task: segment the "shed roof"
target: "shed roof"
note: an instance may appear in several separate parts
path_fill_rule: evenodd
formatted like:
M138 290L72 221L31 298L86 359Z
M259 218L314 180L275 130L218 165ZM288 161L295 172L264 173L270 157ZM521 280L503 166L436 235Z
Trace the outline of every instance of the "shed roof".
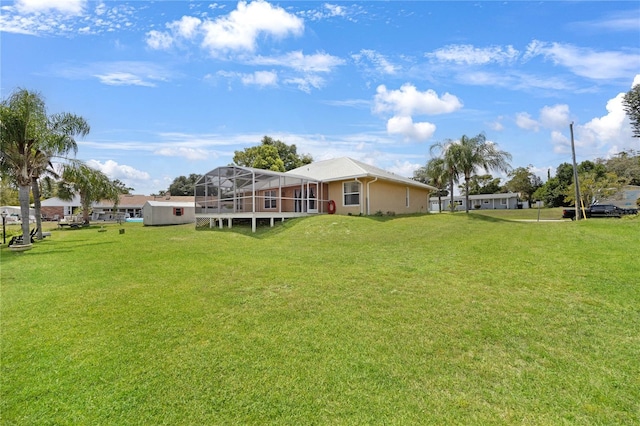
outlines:
M145 203L145 205L149 205L155 207L195 207L195 205L193 201L189 202L172 201L154 201L150 200Z
M400 183L407 185L432 190L430 191L438 190L435 187L404 177L395 174L374 166L346 157L342 157L334 159L320 161L305 165L287 172L293 174L312 178L326 182L368 177L376 177L380 179Z
M132 194L120 194L119 199L118 208L140 208L148 201L178 202L190 202L193 206L194 196L151 196ZM103 200L94 204L94 207L107 208L113 207L113 201L109 200Z

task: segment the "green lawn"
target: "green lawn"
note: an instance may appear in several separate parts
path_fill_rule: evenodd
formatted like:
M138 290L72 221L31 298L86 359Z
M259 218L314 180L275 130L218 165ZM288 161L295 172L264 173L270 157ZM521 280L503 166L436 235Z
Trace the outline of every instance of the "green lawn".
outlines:
M262 424L432 424L436 425L503 424L640 424L640 219L523 222L514 219L536 219L537 210L521 213L481 212L383 218L326 216L294 220L252 234L245 228L195 231L192 226L144 227L140 224L108 225L106 229L53 230L51 236L24 254L1 252L1 377L0 412L2 424L144 425Z

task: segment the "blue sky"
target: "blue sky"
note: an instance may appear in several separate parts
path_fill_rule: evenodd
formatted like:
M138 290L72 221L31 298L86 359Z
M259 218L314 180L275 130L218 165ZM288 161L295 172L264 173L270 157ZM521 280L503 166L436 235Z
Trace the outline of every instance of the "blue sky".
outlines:
M433 143L484 132L488 139L513 155L512 167L531 166L544 179L562 162L571 162L569 123L574 122L577 161L609 156L625 149L640 149L640 140L634 139L620 97L640 80L640 6L639 2L593 1L582 2L414 1L250 1L232 2L170 1L0 0L1 60L0 88L3 99L18 86L42 93L50 112L72 112L87 118L92 132L80 140L77 157L135 188L135 193L150 194L167 188L176 176L201 173L232 162L234 151L258 144L265 135L296 145L299 153L310 153L316 161L345 155L408 177L430 158L429 148Z

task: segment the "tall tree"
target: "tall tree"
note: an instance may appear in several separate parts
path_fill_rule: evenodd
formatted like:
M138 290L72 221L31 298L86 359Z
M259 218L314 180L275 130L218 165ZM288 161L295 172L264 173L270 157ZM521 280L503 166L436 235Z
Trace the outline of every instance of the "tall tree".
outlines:
M510 167L509 162L511 155L504 151L499 150L496 144L486 141L485 135L481 133L474 137L468 137L464 134L461 138L454 146L453 160L456 162L456 168L465 179L465 211L469 213L469 185L471 176L475 173L477 169L484 169L487 173L493 170L508 171Z
M630 185L640 185L640 151L630 150L626 150L617 154L606 160L602 159L596 160L605 166L607 171L614 173L620 177L625 178Z
M634 137L640 137L640 84L635 84L631 90L624 95L623 100L623 107L626 113L630 120L632 127Z
M469 195L494 194L502 192L502 187L500 184L501 178L495 178L489 174L485 174L483 175L477 175L471 176L469 186ZM464 195L466 189L463 185L459 185L459 188Z
M543 185L541 179L530 170L532 166L525 167L518 167L509 173L510 180L505 183L505 187L508 191L516 193L521 193L524 200L531 202L534 194L537 189Z
M590 206L591 204L618 194L624 182L621 182L618 176L613 173L608 173L600 174L596 171L591 171L583 172L578 175L580 190L581 203L586 207ZM580 208L580 204L575 199L575 188L573 183L567 189L565 193L565 201L571 203L575 202L576 208Z
M268 136L264 136L260 145L247 148L242 151L235 151L233 161L237 165L262 169L284 172L312 162L313 158L309 154L301 155L297 155L297 148L295 144L289 145L279 140L275 140Z
M568 163L562 163L557 167L555 177L549 177L547 181L532 194L532 198L538 199L543 201L545 206L552 207L566 206L570 204L565 199L565 194L568 188L573 182L573 166Z
M198 174L190 174L188 177L184 176L180 176L174 179L174 180L169 187L169 194L173 196L191 196L195 194L195 183L203 176Z
M76 161L66 165L61 175L62 179L59 183L57 191L58 197L64 200L72 200L75 194L79 194L83 213L83 223L88 224L92 203L103 200L110 200L114 202L114 210L117 206L121 189L118 184L113 182L102 172L92 168L81 162Z
M23 241L28 243L29 235L29 193L34 184L46 168L45 164L49 164L52 157L59 155L65 155L71 151L76 152L77 146L74 137L87 135L90 127L83 118L69 113L62 113L49 116L46 111L45 102L40 94L23 89L19 89L11 94L8 99L2 101L0 108L0 128L1 150L0 166L5 176L9 176L18 186L20 207L21 207ZM36 211L36 217L41 214Z
M117 187L119 193L122 194L130 194L134 191L134 187L127 187L126 184L118 179L113 179L112 184L116 187Z

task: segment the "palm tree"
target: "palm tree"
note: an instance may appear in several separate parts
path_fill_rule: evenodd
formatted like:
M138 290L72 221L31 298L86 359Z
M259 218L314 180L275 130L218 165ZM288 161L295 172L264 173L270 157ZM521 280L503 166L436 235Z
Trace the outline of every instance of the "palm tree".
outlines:
M446 192L446 187L449 182L449 172L446 167L444 159L440 157L430 158L425 167L422 167L414 173L414 179L418 180L431 185L437 188L437 193L439 205L439 212L442 212L442 202L441 198L444 192Z
M66 165L61 174L62 179L58 184L58 197L64 200L72 200L75 194L79 194L83 213L83 224L89 224L89 215L92 203L105 199L112 200L115 208L118 204L120 192L122 192L117 184L113 182L102 172L92 168L79 161L75 161Z
M436 143L430 147L431 153L438 152L440 153L440 157L435 157L440 159L443 170L443 174L442 175L444 179L449 181L450 209L453 213L455 209L454 198L454 183L458 183L460 172L458 166L459 148L458 144L452 140L448 139L444 141Z
M510 168L509 162L512 158L510 154L504 151L499 150L496 144L486 141L485 135L481 133L474 137L470 138L465 135L462 136L455 151L455 161L457 165L457 169L464 175L465 183L465 198L466 202L465 211L469 213L469 184L471 177L477 168L483 168L487 174L492 170L497 170L507 172Z
M1 150L0 165L4 174L12 179L18 187L21 210L23 241L29 243L29 194L31 188L51 162L52 157L67 155L70 151L77 152L77 145L74 139L76 135L85 136L89 131L89 126L83 118L69 113L65 113L47 116L44 100L40 94L23 89L19 89L10 95L8 99L3 101L0 106L0 128ZM39 198L35 204L39 211ZM40 212L36 210L36 217L40 218Z

